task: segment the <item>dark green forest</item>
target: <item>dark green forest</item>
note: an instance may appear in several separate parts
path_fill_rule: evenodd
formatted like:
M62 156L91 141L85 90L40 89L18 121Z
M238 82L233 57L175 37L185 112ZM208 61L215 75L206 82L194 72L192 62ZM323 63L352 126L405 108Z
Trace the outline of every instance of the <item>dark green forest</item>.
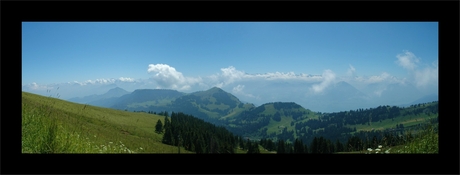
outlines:
M255 131L262 126L267 125L269 119L274 116L251 117L251 114L257 114L264 109L256 108L248 112L242 112L239 119L245 120L257 118L256 122L244 125L247 129L242 131L234 132L223 126L219 126L187 114L180 112L176 113L172 111L170 115L166 111L157 113L150 111L148 113L166 116L164 124L159 121L156 124L156 132L164 133L163 139L163 143L170 145L179 146L199 154L204 153L233 154L237 149L241 149L248 153L256 154L260 153L259 145L268 151L275 151L279 154L327 154L339 152L349 152L362 150L368 148L374 148L379 145L383 145L387 147L399 145L409 142L414 136L410 134L405 134L408 130L416 131L427 126L428 124L437 123L439 117L433 118L427 123L406 127L402 124L396 124L394 128L388 128L384 130L359 131L346 126L359 124L364 125L387 119L392 119L403 116L412 116L422 114L438 114L438 102L424 103L403 108L394 106L380 106L376 108L351 110L335 113L322 113L318 119L312 119L294 124L294 130L290 131L284 128L282 133L277 135L266 135L261 139L251 139L238 134L250 131ZM297 107L295 103L284 106L276 105L276 108L288 109ZM294 111L293 115L298 115L300 120L305 113L295 113Z

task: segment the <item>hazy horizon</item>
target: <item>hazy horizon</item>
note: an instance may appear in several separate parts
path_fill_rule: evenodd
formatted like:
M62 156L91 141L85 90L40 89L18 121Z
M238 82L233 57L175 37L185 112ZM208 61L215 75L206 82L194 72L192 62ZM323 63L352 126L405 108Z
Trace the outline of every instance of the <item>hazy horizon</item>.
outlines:
M361 92L342 100L357 101L349 107L372 105L367 102L358 103L362 98L381 103L407 103L427 95L438 94L438 22L433 22L22 22L22 90L44 95L58 94L63 99L104 93L115 86L131 91L138 89L173 89L188 93L218 87L236 96L243 101L259 104L276 101L293 101L307 108L338 110L345 109L347 101L335 102L333 92L348 86L334 88L338 82L346 82ZM344 94L355 92L351 87Z

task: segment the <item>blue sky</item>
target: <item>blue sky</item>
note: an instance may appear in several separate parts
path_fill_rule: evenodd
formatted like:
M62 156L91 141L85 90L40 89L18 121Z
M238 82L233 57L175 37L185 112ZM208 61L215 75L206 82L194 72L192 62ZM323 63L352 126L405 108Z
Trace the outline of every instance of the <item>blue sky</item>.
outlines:
M301 74L318 75L317 84L324 82L327 75L334 75L334 80L344 77L353 77L344 80L357 87L363 86L364 80L388 77L416 85L437 83L438 39L438 22L433 22L22 22L22 80L23 90L28 91L51 89L57 86L65 87L65 83L95 84L122 83L138 83L125 88L130 91L137 88L170 88L185 91L205 90L210 87L217 86L231 90L244 85L243 81L254 77L243 75L264 75L259 81L267 80L268 75L283 77L287 82L289 76L295 77ZM432 78L426 78L426 74L435 74ZM71 96L77 93L61 95Z

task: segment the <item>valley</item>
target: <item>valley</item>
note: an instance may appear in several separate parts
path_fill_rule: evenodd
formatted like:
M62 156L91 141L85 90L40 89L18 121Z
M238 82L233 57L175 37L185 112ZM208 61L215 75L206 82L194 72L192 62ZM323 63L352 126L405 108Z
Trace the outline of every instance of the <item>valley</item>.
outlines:
M313 138L323 136L329 139L345 142L350 135L361 132L371 132L375 134L388 131L395 128L396 125L402 124L407 127L418 125L433 118L437 118L437 102L429 103L422 103L405 107L391 106L377 106L373 108L362 109L362 108L345 111L328 113L315 112L301 106L294 102L275 102L267 103L257 106L250 103L243 103L236 97L230 93L226 92L219 88L215 87L208 90L191 93L181 93L175 90L157 89L151 89L137 90L130 94L123 95L114 101L118 101L110 108L131 111L141 111L150 113L163 111L176 112L181 112L192 115L205 121L224 127L235 134L257 140L262 138L281 139L292 142L297 138L302 139L306 144L310 144ZM345 83L337 83L339 87L353 88Z
M429 123L438 120L438 102L422 103L406 107L388 106L379 106L374 108L360 109L330 113L315 112L305 108L293 102L273 102L264 104L257 107L249 103L244 103L231 94L215 87L208 90L186 94L174 90L158 89L149 89L139 90L116 97L108 95L104 98L92 98L103 104L109 104L108 101L112 101L112 106L92 106L88 104L95 104L94 101L87 104L70 103L63 100L35 95L23 92L23 120L32 115L46 115L32 112L46 105L52 118L59 116L56 121L65 135L60 137L75 137L75 133L99 133L97 134L76 134L84 139L74 141L90 144L94 138L94 145L110 145L107 143L123 143L124 146L137 148L134 152L172 153L177 152L176 143L162 143L165 133L153 132L155 124L159 121L163 122L168 114L181 115L186 115L225 129L232 133L230 145L236 145L249 140L255 143L268 139L275 143L281 141L289 145L298 142L304 145L312 145L315 140L319 138L343 144L350 143L350 138L357 137L362 140L367 140L374 137L379 143L386 139L385 134L389 133L397 137L402 137L409 130L415 131ZM181 153L196 152L196 146L187 145ZM244 145L230 149L228 145L227 152L241 153ZM93 147L89 147L85 152L102 151ZM264 153L276 150L261 147ZM123 92L123 89L115 89L108 92ZM147 145L157 145L154 149Z

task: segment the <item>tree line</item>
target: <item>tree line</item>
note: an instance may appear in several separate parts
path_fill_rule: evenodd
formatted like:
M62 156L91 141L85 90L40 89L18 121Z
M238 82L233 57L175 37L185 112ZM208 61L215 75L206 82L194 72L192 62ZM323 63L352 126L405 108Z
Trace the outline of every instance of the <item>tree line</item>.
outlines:
M165 115L164 126L159 119L154 130L159 133L163 133L162 143L185 148L187 150L198 153L215 153L226 154L235 152L236 141L234 135L223 127L220 127L197 118L191 115L188 115L181 112L177 113L171 111L170 118L167 112L159 113Z

